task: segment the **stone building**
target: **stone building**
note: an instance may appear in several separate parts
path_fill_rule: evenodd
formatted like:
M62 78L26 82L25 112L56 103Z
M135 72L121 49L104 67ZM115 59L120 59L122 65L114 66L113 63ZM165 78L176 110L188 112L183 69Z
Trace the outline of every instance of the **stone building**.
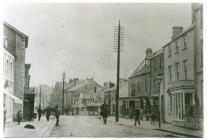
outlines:
M192 24L196 25L195 26L194 33L195 53L194 51L195 57L195 87L197 95L199 100L200 110L202 110L203 110L203 5L198 3L199 4L192 4ZM200 114L203 114L203 112L201 111Z
M151 93L150 98L151 112L158 114L160 109L159 105L160 103L160 97L161 99L161 104L162 110L164 110L164 106L163 87L163 72L164 68L163 63L163 50L161 49L155 52L154 51L152 58L150 60L150 79L151 89L150 87ZM161 81L158 81L159 80Z
M31 65L32 64L25 64L25 78L24 83L25 81L24 88L24 94L23 109L23 114L24 118L22 119L26 120L30 120L29 121L33 120L34 116L34 98L35 100L34 88L31 88L30 85L30 76L29 72Z
M13 67L13 69L11 69L14 73L13 76L14 84L13 95L19 99L21 100L18 102L14 102L13 107L13 117L14 121L16 118L16 114L20 109L23 113L23 104L22 104L24 97L24 89L25 71L25 51L28 45L28 36L23 33L12 26L5 22L3 24L3 29L4 41L5 47L8 52L14 56L12 64L13 66L11 67L11 63L10 65L10 69L11 68Z
M93 94L94 96L97 92L102 86L97 83L97 82L92 79L88 79L88 78L85 80L78 80L80 79L75 80L75 85L70 88L66 91L65 96L66 96L64 101L67 105L68 108L71 108L71 112L70 113L74 115L88 115L87 104L89 99L93 99L93 103L95 100Z
M165 114L165 118L164 118L166 122L172 122L173 124L180 125L184 125L184 116L190 113L190 106L194 104L194 69L194 34L193 30L195 26L193 25L186 29L184 32L182 27L173 27L173 33L172 40L165 45L164 44L163 50L164 48L164 88L165 108L164 112Z
M153 56L152 49L148 48L146 51L146 56L145 58L129 78L129 84L128 89L129 98L133 98L133 99L129 101L129 112L130 116L134 116L133 115L135 108L139 108L141 110L141 114L144 115L145 115L150 112L150 96L151 92L150 87L151 89L150 80L150 60L152 57Z

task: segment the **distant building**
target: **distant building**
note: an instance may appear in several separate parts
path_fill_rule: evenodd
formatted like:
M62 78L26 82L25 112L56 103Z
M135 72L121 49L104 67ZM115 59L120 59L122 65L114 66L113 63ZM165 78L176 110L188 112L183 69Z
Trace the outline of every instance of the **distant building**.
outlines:
M20 110L23 112L23 108L24 90L25 70L25 51L28 45L28 36L23 33L12 26L5 22L3 24L4 45L4 49L12 55L7 55L5 51L5 59L6 64L4 64L4 65L7 77L13 73L11 78L9 79L14 79L12 81L15 84L11 83L8 85L10 86L11 84L13 88L10 88L10 94L11 92L10 97L8 97L9 94L5 94L4 99L5 102L9 101L10 103L9 107L6 105L9 110L13 112L13 120L15 120L17 112ZM13 96L14 101L13 106L12 106L9 98L12 98ZM12 82L10 80L7 82ZM10 113L10 117L11 119L11 115ZM7 58L10 57L9 59ZM13 107L13 111L12 110Z
M50 100L52 92L52 88L50 86L41 84L39 87L40 88L39 91L40 89L39 99L42 110L45 110L48 106L49 108L50 102Z
M128 80L124 78L120 78L119 83L119 102L118 106L119 110L119 115L121 116L125 116L128 112L128 103L127 101L129 100L126 100L128 96ZM107 87L104 92L104 100L108 106L109 108L110 115L115 115L116 109L116 87L114 83L109 82Z
M78 78L75 84L75 85L66 92L66 96L70 96L72 98L66 98L69 99L71 106L69 108L71 107L71 110L72 114L77 115L84 115L88 114L87 107L87 100L92 97L93 97L94 100L94 95L97 93L98 89L102 87L102 86L97 83L97 82L92 79L80 80Z

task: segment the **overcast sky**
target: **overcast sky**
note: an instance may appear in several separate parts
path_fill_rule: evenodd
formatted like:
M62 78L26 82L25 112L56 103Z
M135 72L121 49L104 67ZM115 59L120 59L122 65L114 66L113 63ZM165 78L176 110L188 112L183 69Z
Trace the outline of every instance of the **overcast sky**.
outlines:
M121 53L121 61L120 76L123 77L128 78L144 58L146 48L151 48L155 51L161 48L169 41L172 35L172 26L182 26L186 29L191 23L191 4L126 4L82 4L63 3L59 4L39 3L32 4L12 4L4 6L3 20L15 27L29 36L28 48L26 50L26 63L31 63L31 71L30 69L31 78L30 85L35 86L42 84L54 85L56 81L61 81L63 71L66 71L66 79L78 77L82 79L94 77L95 80L101 84L105 81L116 81L116 54L113 50L113 36L114 26L118 24L119 18L124 28L124 52Z

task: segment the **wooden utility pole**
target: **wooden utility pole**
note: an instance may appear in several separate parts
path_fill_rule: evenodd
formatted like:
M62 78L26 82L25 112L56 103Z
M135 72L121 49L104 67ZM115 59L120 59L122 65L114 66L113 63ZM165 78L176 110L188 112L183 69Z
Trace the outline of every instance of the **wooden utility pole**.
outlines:
M65 78L65 71L63 74L63 83L62 96L62 116L64 112L64 110L63 112L64 108L64 90Z
M116 92L116 106L115 119L117 123L119 120L118 103L119 105L118 99L119 101L119 84L120 68L120 53L123 49L123 27L121 27L120 22L119 20L118 30L117 28L115 28L114 33L114 48L117 53L117 77Z
M41 108L41 84L40 87L40 96L39 105Z

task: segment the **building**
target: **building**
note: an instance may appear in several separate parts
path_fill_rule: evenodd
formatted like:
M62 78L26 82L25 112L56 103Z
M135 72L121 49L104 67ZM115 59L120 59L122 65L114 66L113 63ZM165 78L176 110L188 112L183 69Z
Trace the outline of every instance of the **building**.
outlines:
M119 83L119 96L118 103L119 115L122 116L127 116L128 114L128 80L124 78L120 78ZM106 85L105 87L107 88L104 91L104 100L108 106L109 108L110 115L115 115L116 109L116 88L114 83L109 82L107 87Z
M195 57L195 87L197 95L199 100L200 110L202 110L203 110L203 5L198 3L199 4L192 4L192 24L196 25L195 26L194 33L195 53L194 51ZM203 112L201 111L200 114L203 114Z
M98 89L102 87L102 86L97 83L97 82L92 79L88 79L88 77L86 80L82 80L76 79L75 85L73 87L66 91L66 95L64 95L72 98L65 98L70 100L68 101L64 101L70 103L67 105L71 104L72 105L68 108L71 108L71 114L76 115L86 115L88 114L87 105L88 102L86 101L92 97L94 98L93 94L94 96L97 93Z
M195 26L193 25L188 28L184 32L182 27L173 27L173 33L172 40L169 42L163 47L164 51L164 88L165 108L164 112L165 114L165 118L164 118L166 122L171 122L176 125L184 125L184 116L185 116L192 112L190 112L190 108L194 103L194 63L194 33L193 31Z
M143 117L146 116L147 113L150 113L150 99L151 89L150 80L151 82L150 75L150 60L152 57L153 56L152 49L148 48L146 51L146 57L131 75L129 78L128 95L129 93L129 114L131 117L134 116L134 112L135 108L139 108Z
M39 86L40 90L39 99L41 108L43 109L41 110L44 110L48 107L50 106L50 100L52 92L52 88L51 87L47 85L42 84Z
M150 98L151 112L158 114L159 114L160 107L159 106L160 102L159 102L161 97L161 106L163 111L164 109L164 105L163 86L163 73L164 69L163 62L163 49L157 50L159 51L154 52L152 58L150 60L150 81L151 89L150 87L151 93ZM161 115L163 115L162 119L164 116L164 114Z
M31 65L32 64L25 64L25 78L24 83L25 81L24 90L24 95L23 110L23 114L24 118L22 119L26 120L30 120L29 121L33 120L34 116L34 101L35 99L34 88L30 88L30 77L29 72Z
M115 100L116 96L115 97L116 93L116 88L114 83L110 82L109 81L108 86L106 82L105 84L106 89L104 91L104 100L108 107L110 117L111 115L115 115L116 107L116 100L115 102L116 98Z
M5 69L5 73L7 78L3 78L6 80L4 85L5 85L6 90L10 92L7 93L12 93L4 96L4 100L7 107L5 108L10 108L9 111L10 113L8 113L10 119L8 120L11 120L11 114L13 115L13 120L16 120L16 115L19 110L23 111L24 88L25 72L25 51L28 45L28 36L23 33L12 26L5 22L3 24L4 47L5 53L4 58L5 63L4 65ZM10 99L8 98L12 98L14 99L13 106L11 105L12 103ZM10 81L5 79L10 78ZM10 94L10 97L6 96Z

